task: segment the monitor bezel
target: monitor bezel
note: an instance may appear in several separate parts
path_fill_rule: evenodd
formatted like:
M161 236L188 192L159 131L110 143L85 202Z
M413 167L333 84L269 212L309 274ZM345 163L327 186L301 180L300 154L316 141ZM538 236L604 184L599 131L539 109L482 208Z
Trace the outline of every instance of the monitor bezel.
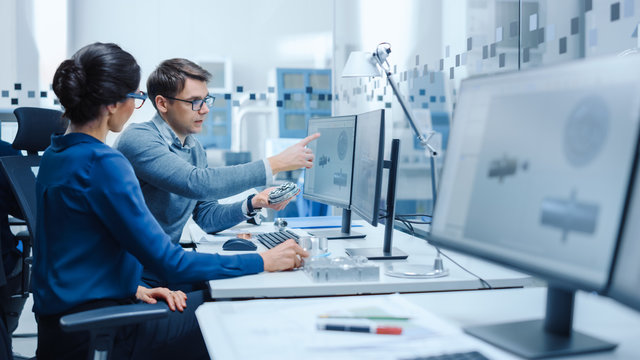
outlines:
M378 112L380 120L379 122L380 130L378 144L378 157L376 173L376 179L373 209L375 213L371 214L364 210L359 208L353 204L353 187L351 193L351 205L350 209L374 227L378 225L379 210L382 184L382 180L384 164L385 117L385 109L379 109L375 110L356 115L356 123L354 147L354 156L352 174L355 174L356 168L355 154L358 141L358 129L360 125L360 117L364 115L370 115ZM352 188L354 183L352 175Z
M485 247L468 244L463 240L457 240L432 234L432 228L425 238L432 246L448 249L479 258L529 274L543 279L551 285L565 289L591 291L606 295L610 287L621 239L621 233L623 229L623 222L627 215L630 200L629 196L635 169L637 167L640 135L640 125L637 125L635 152L630 165L632 169L627 180L626 193L622 206L621 219L619 223L612 256L607 267L608 276L604 284L596 284L569 276L563 276L556 271L546 269L515 261L508 257L499 255ZM486 75L463 79L460 86L460 95L466 87L473 86L476 81L484 81L490 78L507 78L521 74L545 71L549 69L581 65L574 63L572 64L560 64L550 65L543 68L536 68L498 74ZM437 212L437 204L434 204L433 221ZM446 169L448 155L447 151L444 161L444 168ZM638 123L640 123L640 108L637 115ZM455 113L452 123L455 123ZM583 59L581 63L588 62ZM453 144L450 140L449 147ZM439 202L443 198L439 197Z
M627 194L624 207L613 258L606 287L603 292L606 296L635 309L640 311L640 295L635 297L631 296L624 290L619 291L617 286L614 283L618 272L623 270L619 268L619 259L621 251L627 247L623 247L627 222L634 220L627 217L631 216L631 209L635 192L640 192L640 174L637 173L640 171L640 128L637 135L636 148L633 163L633 170L630 177L627 189ZM640 193L638 194L638 203L634 204L640 211ZM638 110L639 115L638 120L640 123L640 110Z
M350 210L352 191L354 163L355 151L355 136L357 129L357 115L344 115L342 116L329 116L310 118L307 127L307 136L311 135L309 132L311 122L326 120L328 119L333 120L337 120L353 118L354 128L354 135L353 133L354 141L352 142L351 153L351 177L349 185L349 198L346 204L338 202L332 199L328 199L321 196L306 193L307 187L303 186L302 196L305 199L340 208ZM305 168L304 177L305 184L307 180L308 169ZM316 166L315 161L313 166Z

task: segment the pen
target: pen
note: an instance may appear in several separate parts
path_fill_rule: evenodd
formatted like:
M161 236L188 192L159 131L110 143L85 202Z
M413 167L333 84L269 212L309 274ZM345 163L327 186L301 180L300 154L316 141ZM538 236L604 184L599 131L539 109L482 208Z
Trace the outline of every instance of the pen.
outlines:
M324 324L318 324L318 329L322 330L333 331L342 331L351 332L370 333L390 335L402 335L402 328L399 327L383 326L374 327L376 326L350 325Z
M338 315L322 314L317 316L319 318L338 319L357 319L380 320L388 320L403 321L407 321L411 319L408 317L403 317L387 316L381 315L383 316L370 316L362 315L364 316L350 315Z

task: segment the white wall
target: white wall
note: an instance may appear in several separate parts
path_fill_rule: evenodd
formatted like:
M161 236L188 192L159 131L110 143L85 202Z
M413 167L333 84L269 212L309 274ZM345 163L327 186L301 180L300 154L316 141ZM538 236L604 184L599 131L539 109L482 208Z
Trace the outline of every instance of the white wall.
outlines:
M320 38L331 38L333 24L332 0L311 1L289 0L219 0L215 1L197 0L182 1L158 0L131 1L127 0L71 0L69 6L74 15L70 19L70 53L89 43L97 41L117 43L134 55L142 67L144 77L162 60L174 57L183 57L195 60L217 57L229 57L233 62L235 83L250 89L267 89L267 72L276 67L330 67L331 49L308 47L309 42L321 43ZM318 53L326 55L323 63L317 64Z
M145 84L148 74L163 60L179 56L195 61L226 57L232 61L234 91L236 85L244 86L245 91L266 92L269 86L276 86L273 71L276 67L330 68L332 56L333 0L312 0L187 0L183 1L157 0L141 0L137 1L121 0L69 0L69 55L91 42L115 42L134 55L142 69L142 89L146 88ZM131 122L146 121L154 114L153 106L145 106L132 115Z
M38 98L29 99L20 95L30 90L38 92L40 88L38 76L39 72L38 64L39 56L35 43L33 28L33 0L1 0L0 5L0 48L3 52L0 56L0 90L9 90L9 98L0 98L0 108L10 108L10 98L20 98L20 105L38 106ZM23 88L19 92L14 89L14 83L21 83Z

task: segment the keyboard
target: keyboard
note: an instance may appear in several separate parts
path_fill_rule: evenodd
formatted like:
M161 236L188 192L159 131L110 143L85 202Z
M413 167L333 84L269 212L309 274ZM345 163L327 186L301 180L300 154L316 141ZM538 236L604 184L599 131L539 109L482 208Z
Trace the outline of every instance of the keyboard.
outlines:
M300 236L289 230L282 230L280 231L260 234L255 237L268 249L270 249L287 240L288 239L293 239L297 242Z
M435 356L429 356L410 358L404 360L490 360L478 351L471 351L469 352L464 352L444 354Z

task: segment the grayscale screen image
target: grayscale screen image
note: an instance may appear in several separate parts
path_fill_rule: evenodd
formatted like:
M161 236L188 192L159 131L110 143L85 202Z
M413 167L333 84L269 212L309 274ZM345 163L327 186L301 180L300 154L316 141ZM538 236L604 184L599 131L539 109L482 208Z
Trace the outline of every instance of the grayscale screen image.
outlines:
M355 116L343 116L345 117L315 118L309 120L308 135L318 132L322 135L307 146L315 153L314 167L305 171L303 194L305 198L340 207L348 208L350 204L353 158L355 123Z
M504 76L494 79L470 79L463 84L455 115L443 173L441 179L432 232L435 236L468 248L543 277L561 278L583 288L602 289L606 286L617 242L636 150L640 103L640 82L628 73L640 73L636 66L605 65L594 61L563 67L543 69ZM634 60L613 59L608 61L621 63Z

